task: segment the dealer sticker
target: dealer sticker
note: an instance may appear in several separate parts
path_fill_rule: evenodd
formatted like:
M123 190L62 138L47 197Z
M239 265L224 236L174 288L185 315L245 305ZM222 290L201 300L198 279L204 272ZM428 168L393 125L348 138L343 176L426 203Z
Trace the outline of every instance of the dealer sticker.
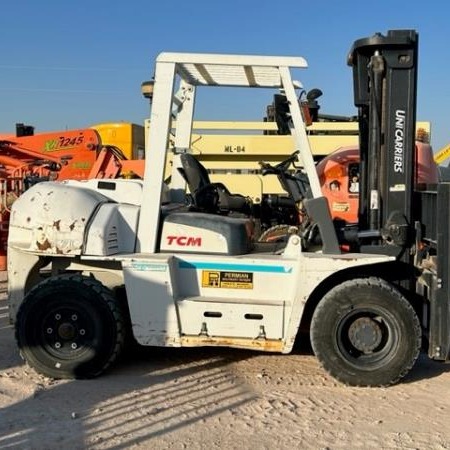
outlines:
M202 273L202 287L215 288L240 289L253 289L253 273L249 272L213 271L208 271L204 270Z
M333 202L332 205L332 210L338 212L346 212L350 210L350 204L345 202Z

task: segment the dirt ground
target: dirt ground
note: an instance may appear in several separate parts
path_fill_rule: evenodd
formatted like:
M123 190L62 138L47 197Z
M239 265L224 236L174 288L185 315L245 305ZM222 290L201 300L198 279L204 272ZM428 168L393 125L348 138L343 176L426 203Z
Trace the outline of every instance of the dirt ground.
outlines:
M105 375L95 380L79 381L53 381L40 376L22 363L7 318L6 285L2 282L0 289L0 449L223 449L367 449L450 449L450 366L430 361L425 356L420 359L410 375L401 384L388 388L349 388L337 383L322 370L312 354L272 355L229 349L143 349L126 356Z

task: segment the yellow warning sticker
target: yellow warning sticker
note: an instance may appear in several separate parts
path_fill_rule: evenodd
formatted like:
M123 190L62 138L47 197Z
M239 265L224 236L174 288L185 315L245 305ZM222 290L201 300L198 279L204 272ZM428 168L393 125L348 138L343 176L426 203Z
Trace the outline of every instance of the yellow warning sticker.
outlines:
M249 272L242 272L220 271L207 271L203 270L202 273L202 287L216 288L239 289L253 289L253 273Z

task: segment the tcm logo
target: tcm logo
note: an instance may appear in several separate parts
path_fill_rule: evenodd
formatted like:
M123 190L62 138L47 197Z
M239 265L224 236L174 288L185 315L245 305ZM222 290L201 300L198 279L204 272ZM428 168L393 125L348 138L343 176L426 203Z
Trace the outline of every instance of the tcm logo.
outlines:
M168 245L189 246L193 247L197 246L198 247L202 245L202 242L201 237L176 236L175 236L167 236L167 243Z

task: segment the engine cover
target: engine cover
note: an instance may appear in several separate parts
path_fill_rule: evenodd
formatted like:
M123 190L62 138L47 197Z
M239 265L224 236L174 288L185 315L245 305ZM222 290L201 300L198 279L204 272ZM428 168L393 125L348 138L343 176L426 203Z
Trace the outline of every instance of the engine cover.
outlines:
M168 215L164 220L162 232L160 250L166 252L186 252L236 255L249 253L251 247L251 236L252 224L250 220L243 218L234 218L211 214L192 212L176 212Z
M46 182L37 184L25 192L14 202L11 211L8 241L8 245L18 248L39 253L77 255L81 254L86 230L93 215L101 204L110 202L108 198L97 192L86 189L79 189L64 183L52 182Z

